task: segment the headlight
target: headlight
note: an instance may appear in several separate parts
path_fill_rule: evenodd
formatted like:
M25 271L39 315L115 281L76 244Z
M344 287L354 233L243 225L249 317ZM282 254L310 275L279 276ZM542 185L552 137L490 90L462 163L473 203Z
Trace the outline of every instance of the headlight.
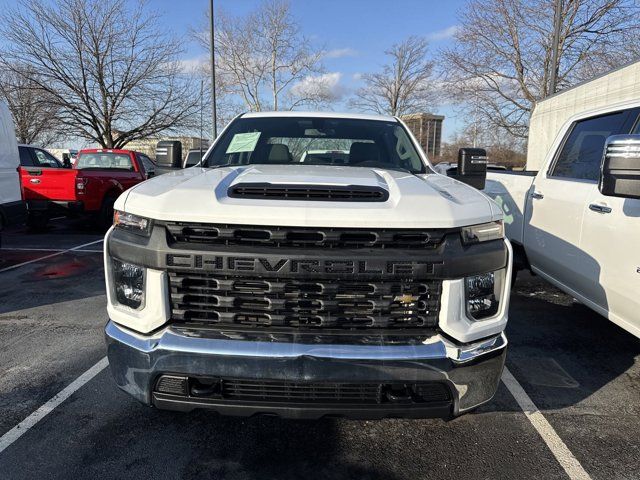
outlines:
M494 316L499 312L502 291L504 283L505 269L468 277L465 278L465 297L467 316L473 320L480 320Z
M462 240L464 244L471 244L504 238L504 227L502 221L496 221L462 228Z
M120 229L145 236L150 236L152 223L150 219L129 213L116 210L114 213L114 227Z
M138 309L144 304L144 294L145 268L140 266L112 259L113 292L116 300L120 304L134 309Z

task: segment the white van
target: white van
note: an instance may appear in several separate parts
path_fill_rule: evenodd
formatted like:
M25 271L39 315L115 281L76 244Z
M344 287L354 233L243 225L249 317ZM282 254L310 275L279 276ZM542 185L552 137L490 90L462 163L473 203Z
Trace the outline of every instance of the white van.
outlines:
M6 103L0 102L0 230L5 226L16 223L23 223L26 211L22 197L19 170L20 165L18 147L11 115Z

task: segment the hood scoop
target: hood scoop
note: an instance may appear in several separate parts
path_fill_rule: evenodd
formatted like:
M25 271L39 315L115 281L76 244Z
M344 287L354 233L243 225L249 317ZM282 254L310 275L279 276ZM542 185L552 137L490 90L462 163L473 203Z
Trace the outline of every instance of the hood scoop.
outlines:
M231 198L270 200L291 200L314 201L350 202L384 202L388 200L390 194L386 189L376 186L348 185L321 185L256 183L237 183L228 188L227 195Z

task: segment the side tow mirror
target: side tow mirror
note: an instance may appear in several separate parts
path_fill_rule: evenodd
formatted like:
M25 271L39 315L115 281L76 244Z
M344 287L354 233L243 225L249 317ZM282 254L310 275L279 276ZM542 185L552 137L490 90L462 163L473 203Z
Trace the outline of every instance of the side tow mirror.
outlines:
M68 154L64 153L62 157L63 163L63 168L67 168L68 169L72 168L72 166L70 158Z
M182 143L179 141L161 141L157 143L156 152L156 162L158 166L170 169L182 168Z
M614 135L607 138L604 149L599 182L599 191L606 196L640 199L640 135Z
M486 181L488 159L486 150L478 148L460 148L458 154L458 164L456 169L451 169L449 176L480 190L484 189Z

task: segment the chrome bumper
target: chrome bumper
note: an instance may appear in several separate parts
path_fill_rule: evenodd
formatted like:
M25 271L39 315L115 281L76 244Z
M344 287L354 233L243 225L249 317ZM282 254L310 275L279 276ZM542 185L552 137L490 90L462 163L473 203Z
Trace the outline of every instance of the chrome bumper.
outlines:
M224 378L264 379L303 382L370 383L397 383L442 382L449 385L453 398L450 414L458 415L490 400L497 389L504 363L507 341L503 333L473 344L459 345L440 335L433 335L419 343L407 344L389 344L381 337L371 336L367 343L356 344L340 343L340 337L332 337L332 343L299 342L293 334L290 342L284 342L282 338L238 339L222 335L204 336L168 327L150 336L141 335L109 321L105 329L110 367L117 385L138 400L150 406L153 402L153 387L158 376L163 373ZM289 409L283 409L283 413L286 417ZM322 416L320 411L314 416Z

